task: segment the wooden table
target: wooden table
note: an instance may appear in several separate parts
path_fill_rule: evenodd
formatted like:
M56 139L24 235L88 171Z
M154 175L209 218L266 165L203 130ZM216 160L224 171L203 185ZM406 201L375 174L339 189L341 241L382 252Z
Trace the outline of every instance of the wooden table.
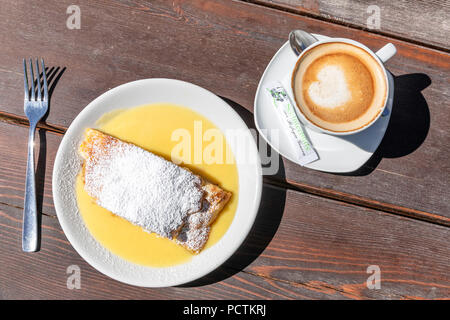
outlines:
M450 11L448 2L387 1L255 0L244 1L214 0L167 1L115 0L41 1L9 0L0 3L0 298L91 299L389 299L450 298L450 107L450 56ZM389 41L396 45L399 53L386 64L395 77L395 101L389 127L383 141L373 158L357 172L347 175L323 173L304 168L283 159L281 168L275 176L265 176L261 207L254 226L244 244L232 258L209 276L184 286L159 289L136 288L114 281L96 271L77 254L64 235L56 217L52 199L51 175L56 151L66 129L77 114L92 100L112 87L137 79L158 77L175 78L191 82L211 90L231 103L252 123L253 100L258 82L270 58L286 40L289 31L298 28L325 35L353 38L376 50ZM21 228L26 160L27 122L23 110L23 77L21 63L22 57L44 57L57 84L52 90L50 111L44 122L40 123L36 142L40 149L37 158L37 183L39 208L42 213L42 247L39 253L27 254L21 253ZM71 264L79 266L81 273L81 289L67 289L68 268ZM68 29L67 22L72 13L66 13L70 4L76 4L81 10L80 29ZM373 264L381 270L381 288L370 289L367 284ZM376 21L377 9L379 13L379 29L371 29Z

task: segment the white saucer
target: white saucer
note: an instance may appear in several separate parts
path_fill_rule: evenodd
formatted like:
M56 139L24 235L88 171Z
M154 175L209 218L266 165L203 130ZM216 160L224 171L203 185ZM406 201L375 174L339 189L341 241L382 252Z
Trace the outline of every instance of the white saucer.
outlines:
M161 287L178 285L195 280L214 270L224 262L239 248L251 229L259 207L262 188L262 177L258 151L252 135L243 120L224 100L207 90L193 84L182 81L169 79L148 79L131 82L114 88L98 97L82 110L69 127L59 147L55 160L52 183L54 203L60 225L68 239L77 252L92 266L109 277L133 285L148 287ZM87 229L78 211L75 189L75 180L82 164L77 152L85 128L90 127L95 128L97 120L106 113L117 109L121 109L159 102L166 102L185 106L201 114L210 120L223 132L234 155L238 170L239 184L238 204L233 221L225 234L217 243L203 251L184 264L160 268L143 266L132 263L112 253L96 241ZM239 143L245 143L245 150L237 146L238 141L232 136L235 131L239 132Z
M375 152L382 140L389 123L393 101L394 83L393 76L387 71L390 90L387 105L384 113L374 124L367 129L359 133L346 136L334 136L317 132L305 127L305 130L319 156L319 159L304 166L313 169L328 172L343 173L352 172L360 168ZM274 109L272 102L264 91L267 85L276 81L280 81L289 93L290 89L289 80L289 72L297 59L287 41L277 52L268 65L259 83L254 102L254 112L255 124L260 134L275 151L291 161L298 164L295 154L290 145L290 141ZM271 129L279 129L280 134L278 144L270 134ZM320 40L328 37L320 35L314 35Z

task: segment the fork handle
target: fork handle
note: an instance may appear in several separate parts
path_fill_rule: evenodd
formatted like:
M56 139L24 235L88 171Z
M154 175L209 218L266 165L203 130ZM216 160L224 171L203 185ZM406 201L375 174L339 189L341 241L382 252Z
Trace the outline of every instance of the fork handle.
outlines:
M36 199L34 154L34 135L36 127L36 124L30 123L28 142L28 155L27 159L26 182L25 195L23 219L22 240L22 250L26 252L33 252L38 251L39 244L38 243L38 217Z

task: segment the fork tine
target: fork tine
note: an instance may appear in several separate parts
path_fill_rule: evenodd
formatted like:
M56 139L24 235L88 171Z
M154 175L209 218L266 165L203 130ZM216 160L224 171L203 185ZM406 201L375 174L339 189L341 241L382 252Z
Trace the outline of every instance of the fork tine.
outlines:
M46 71L43 58L41 58L42 70L43 75L43 79L44 97L44 101L48 101L48 91L47 82Z
M41 86L40 79L39 62L37 58L36 61L36 65L37 81L37 89L38 87L37 94L37 100L40 101L41 101Z
M34 79L34 75L32 61L33 60L29 59L30 65L31 82L31 100L35 100L35 92Z
M24 78L24 98L25 100L29 100L29 94L28 79L27 72L26 61L27 60L23 59Z

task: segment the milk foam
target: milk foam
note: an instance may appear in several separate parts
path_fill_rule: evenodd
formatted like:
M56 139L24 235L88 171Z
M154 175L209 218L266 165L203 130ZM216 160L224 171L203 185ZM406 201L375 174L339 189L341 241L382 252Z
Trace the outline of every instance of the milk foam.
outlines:
M341 106L351 99L351 92L348 87L343 70L338 65L326 65L317 74L318 81L312 82L308 89L308 94L311 100L318 106L328 108L335 108Z

